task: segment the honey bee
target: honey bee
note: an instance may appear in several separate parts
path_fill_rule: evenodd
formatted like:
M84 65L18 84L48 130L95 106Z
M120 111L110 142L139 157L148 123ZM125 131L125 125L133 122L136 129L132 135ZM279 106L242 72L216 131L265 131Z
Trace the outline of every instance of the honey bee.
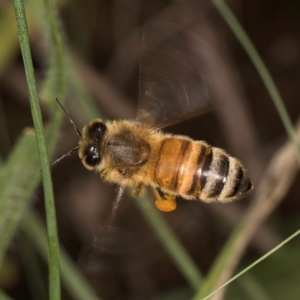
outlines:
M239 199L245 195L253 188L248 173L240 161L227 154L224 150L211 146L203 141L196 141L186 136L164 133L158 129L206 111L210 107L209 96L210 77L204 75L205 69L209 69L209 50L203 40L192 34L166 27L158 40L152 41L140 65L140 95L138 111L136 120L105 121L98 119L90 121L80 132L69 114L57 99L57 101L74 127L79 137L79 145L56 161L77 151L85 168L98 172L103 180L123 186L133 186L137 192L141 190L143 186L150 186L153 190L156 198L155 203L158 209L165 211L173 211L176 207L176 196L188 200L201 200L208 203L217 201L224 203Z

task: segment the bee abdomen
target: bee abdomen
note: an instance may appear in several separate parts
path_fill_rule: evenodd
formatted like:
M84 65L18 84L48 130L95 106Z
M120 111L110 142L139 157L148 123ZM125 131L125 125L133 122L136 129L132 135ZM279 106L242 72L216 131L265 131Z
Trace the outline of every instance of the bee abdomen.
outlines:
M215 201L228 202L238 199L245 195L245 193L252 189L252 185L248 173L239 160L228 155L221 149L211 147L211 153L205 158L203 166L199 165L202 171L200 181L204 183L199 187L201 189L195 190L196 194L195 196L207 202ZM206 163L207 159L210 161L210 164Z
M153 170L153 178L155 182L163 188L172 192L179 194L183 197L188 199L195 198L200 199L206 202L218 201L223 202L229 202L239 198L253 187L246 170L238 160L228 155L221 149L212 147L201 141L195 141L177 138L170 138L162 141L159 151L157 160Z

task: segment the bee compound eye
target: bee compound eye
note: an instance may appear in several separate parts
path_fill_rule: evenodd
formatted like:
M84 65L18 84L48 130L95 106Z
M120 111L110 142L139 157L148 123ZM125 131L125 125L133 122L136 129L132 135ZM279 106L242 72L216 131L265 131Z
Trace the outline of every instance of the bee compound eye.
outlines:
M92 136L99 140L102 136L106 129L106 126L101 122L96 122L90 127L90 131L89 131Z
M85 161L87 165L91 166L95 166L99 163L100 159L99 157L98 150L95 146L91 146L87 148L86 153Z

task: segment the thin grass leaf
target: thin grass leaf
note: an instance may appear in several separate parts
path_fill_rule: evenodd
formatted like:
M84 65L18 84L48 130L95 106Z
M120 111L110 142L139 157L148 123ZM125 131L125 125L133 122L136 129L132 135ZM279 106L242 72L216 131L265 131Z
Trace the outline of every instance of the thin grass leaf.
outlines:
M47 219L47 223L49 247L49 299L60 299L60 286L59 263L59 250L54 202L54 198L50 171L49 166L48 156L45 139L41 114L36 87L33 67L29 43L26 19L24 4L21 0L14 0L14 5L20 41L21 51L22 53L29 93L31 109L35 130L42 171L42 178L43 182Z
M194 290L198 290L201 285L202 281L202 276L200 272L192 260L168 225L164 219L162 215L154 206L149 199L137 198L136 203L140 209L144 216L152 227L157 235L160 239L162 244L165 248L183 275L186 279L188 283Z
M15 146L9 157L7 162L0 170L0 234L1 238L0 249L0 264L3 259L6 250L15 232L24 210L28 204L28 200L31 196L34 190L38 184L41 176L38 165L39 165L37 147L35 137L33 130L26 129Z
M263 61L259 55L253 44L244 30L236 18L227 5L223 0L211 0L228 25L236 36L236 37L243 47L246 52L249 56L252 62L262 79L278 112L287 133L294 146L299 166L300 166L300 145L297 139L292 122L287 111L281 96L272 78Z
M71 261L69 257L63 249L60 250L61 263L60 265L63 284L65 285L71 296L75 299L82 300L99 300L98 296L94 292L90 287L79 271ZM34 245L37 250L44 259L47 260L47 245L46 234L44 228L45 227L33 211L29 211L24 219L23 219L21 229L27 237Z
M300 272L300 267L299 252L300 248L299 239L298 237L297 240L290 242L270 257L261 264L257 266L248 273L246 274L250 274L259 280L262 284L269 292L272 300L291 299L297 299L300 292L299 280ZM255 299L261 299L260 297Z
M8 166L3 163L3 165L0 171L0 178L4 178L0 182L1 189L0 192L1 196L0 211L1 218L0 227L1 238L0 249L0 261L14 234L23 211L26 207L30 198L40 179L40 169L38 159L38 154L36 148L34 133L26 130L26 133L21 137L19 142L16 146L8 162ZM59 118L52 124L48 131L48 148L52 150L56 140L60 123ZM13 35L14 30L7 30L7 25L5 32L9 32ZM32 10L29 8L29 15L32 15ZM61 115L61 111L59 109L56 115L59 114ZM31 28L34 27L31 21ZM17 38L17 29L16 32L16 40ZM32 16L29 20L33 20ZM57 94L55 90L53 94ZM33 1L37 4L38 1ZM8 60L6 56L5 60Z
M253 263L248 266L248 267L244 269L225 283L217 289L205 297L194 297L193 299L195 300L200 299L204 300L208 299L213 295L223 288L227 285L231 283L241 276L246 273L258 264L273 254L278 250L300 234L300 230L299 230L290 236L277 246L275 247L267 253Z

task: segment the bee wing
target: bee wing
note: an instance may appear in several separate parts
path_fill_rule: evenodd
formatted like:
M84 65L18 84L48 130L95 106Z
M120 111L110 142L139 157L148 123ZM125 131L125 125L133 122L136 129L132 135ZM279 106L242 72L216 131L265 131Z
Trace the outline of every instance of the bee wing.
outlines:
M184 120L206 112L212 108L213 104L211 97L212 76L209 75L214 67L214 58L212 57L209 45L206 41L195 33L179 27L170 23L157 21L157 22L146 27L144 31L143 40L144 51L140 66L139 101L137 116L137 120L142 123L146 123L151 128L161 128Z
M124 192L125 188L121 186L110 203L105 219L100 221L98 225L93 231L85 243L81 251L79 258L79 264L85 273L93 275L115 275L118 273L127 273L145 266L149 264L149 256L145 250L154 243L150 242L154 238L145 222L139 213L134 203L134 199L128 194Z

